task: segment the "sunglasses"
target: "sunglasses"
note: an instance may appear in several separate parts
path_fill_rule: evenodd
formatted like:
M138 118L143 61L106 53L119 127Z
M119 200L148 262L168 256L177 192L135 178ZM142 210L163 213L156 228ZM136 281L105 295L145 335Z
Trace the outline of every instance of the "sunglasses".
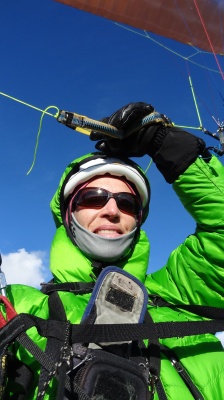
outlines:
M134 194L125 192L112 193L102 188L93 187L87 188L80 189L76 196L74 197L73 204L73 211L77 205L78 206L93 208L101 208L105 206L109 199L114 198L119 209L123 212L128 214L135 215L139 216L141 212L142 208L141 200Z

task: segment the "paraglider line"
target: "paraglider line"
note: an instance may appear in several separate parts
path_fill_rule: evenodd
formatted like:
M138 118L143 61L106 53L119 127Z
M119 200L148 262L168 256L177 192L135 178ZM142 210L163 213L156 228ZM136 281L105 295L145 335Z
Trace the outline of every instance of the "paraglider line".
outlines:
M127 27L121 24L117 23L114 24L118 25L121 28L129 31L137 35L143 36L144 38L148 39L159 46L173 54L185 60L186 61L187 60L193 64L197 66L206 70L208 70L215 73L220 73L219 71L208 67L202 64L196 62L191 59L191 57L194 57L195 55L204 53L205 54L211 54L208 52L199 50L198 51L196 47L189 44L190 45L187 45L197 51L193 54L187 57L186 57L179 53L164 45L160 42L151 37L148 32L144 30L144 34L133 29Z
M187 63L187 65L188 77L191 90L193 98L194 103L196 110L199 122L199 126L202 128L203 124L202 126L202 121L201 119L199 110L196 98L194 89L192 81L189 70L188 65Z
M177 9L180 16L188 32L191 37L193 43L196 43L194 36L193 36L191 31L185 18L183 13L181 11L179 6L178 5L176 0L173 0L173 2L176 8ZM194 48L196 47L194 46L193 46Z
M39 140L42 127L42 124L43 118L45 114L50 114L46 111L48 111L48 109L53 108L57 109L57 116L59 113L59 109L57 107L53 106L50 106L43 110L42 113L40 120L39 127L36 139L36 144L35 146L33 160L30 168L27 173L28 176L29 174L32 170L36 161L37 150L39 145ZM52 115L51 113L50 115Z
M224 50L224 40L223 33L222 24L220 12L220 8L219 10L219 18L220 30L221 34L222 44L223 52Z
M210 46L215 59L219 70L223 80L224 80L224 73L223 73L221 68L217 57L215 53L214 48L211 41L207 30L204 22L199 9L197 4L196 0L194 0L195 7L197 11L199 17L204 30Z
M46 111L46 109L44 110L43 110L32 105L28 103L22 101L18 99L6 94L2 92L0 92L0 95L4 96L22 104L34 109L50 116L57 118L58 114L58 113L54 115ZM57 108L58 107L52 106L48 107L47 108L47 109L50 108L55 108L53 107Z
M218 91L223 102L223 106L224 104L224 98L221 92L220 91L219 89Z

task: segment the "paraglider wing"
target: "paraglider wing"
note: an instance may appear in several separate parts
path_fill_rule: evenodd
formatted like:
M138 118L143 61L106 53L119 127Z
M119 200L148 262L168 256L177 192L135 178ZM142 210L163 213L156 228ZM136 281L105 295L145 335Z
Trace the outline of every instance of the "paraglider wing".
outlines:
M195 46L210 52L212 51L217 54L224 54L223 33L221 25L224 23L224 0L124 0L55 0L61 3L101 16L117 22L129 25L133 27L148 31L171 38L175 40Z

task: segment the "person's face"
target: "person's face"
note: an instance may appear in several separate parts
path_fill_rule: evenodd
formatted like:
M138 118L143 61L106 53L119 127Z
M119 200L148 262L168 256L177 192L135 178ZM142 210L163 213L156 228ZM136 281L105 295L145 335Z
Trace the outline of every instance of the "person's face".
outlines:
M126 234L130 232L136 227L137 223L137 216L127 214L119 210L119 209L114 198L110 198L104 207L99 209L89 208L77 206L74 212L74 215L79 224L91 232L105 237L111 238L115 238L121 235ZM125 182L115 177L99 177L89 183L86 187L97 187L105 189L113 193L124 192L131 193L131 191Z

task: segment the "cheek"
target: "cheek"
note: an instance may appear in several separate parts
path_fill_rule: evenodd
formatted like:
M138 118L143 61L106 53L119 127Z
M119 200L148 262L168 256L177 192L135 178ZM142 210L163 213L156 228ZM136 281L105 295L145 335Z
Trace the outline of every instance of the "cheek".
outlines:
M88 211L83 209L75 211L74 212L74 216L79 224L84 227L86 227L88 219Z
M80 225L87 229L89 229L89 227L92 221L95 219L96 211L91 209L78 207L74 212L74 216Z
M125 223L127 231L129 231L129 232L133 230L137 225L138 222L136 218L131 216L128 216L126 213L125 218Z

